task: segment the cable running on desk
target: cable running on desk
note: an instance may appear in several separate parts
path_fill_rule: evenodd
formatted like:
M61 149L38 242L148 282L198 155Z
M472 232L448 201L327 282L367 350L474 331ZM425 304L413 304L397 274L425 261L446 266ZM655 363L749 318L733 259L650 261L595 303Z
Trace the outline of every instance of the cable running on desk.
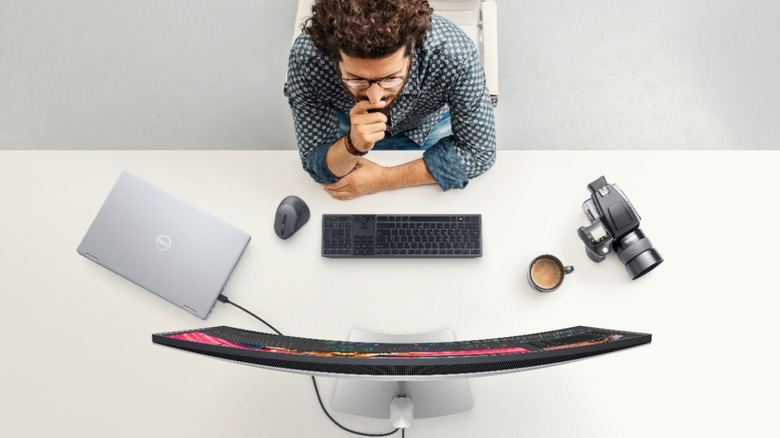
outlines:
M337 426L343 430L356 435L370 437L382 437L389 436L396 433L400 429L396 429L390 432L377 434L364 433L352 430L342 425L335 420L326 409L320 395L316 380L314 376L311 376L317 398L322 409L326 416ZM227 296L220 294L217 299L221 302L232 305L252 316L271 329L278 335L283 336L281 332L264 320L250 311L239 305L229 300ZM405 432L402 428L402 438L405 436Z

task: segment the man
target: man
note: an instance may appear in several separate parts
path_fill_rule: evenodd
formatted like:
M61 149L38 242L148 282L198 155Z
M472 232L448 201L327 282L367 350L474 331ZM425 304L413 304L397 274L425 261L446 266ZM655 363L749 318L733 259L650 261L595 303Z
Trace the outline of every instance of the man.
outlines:
M343 200L386 190L436 183L444 190L466 187L469 180L488 170L495 161L495 137L494 114L478 53L471 39L450 21L435 15L426 0L317 0L301 34L291 49L288 72L288 93L303 167L334 198ZM415 149L425 150L422 158L394 167L381 166L364 157L370 150Z

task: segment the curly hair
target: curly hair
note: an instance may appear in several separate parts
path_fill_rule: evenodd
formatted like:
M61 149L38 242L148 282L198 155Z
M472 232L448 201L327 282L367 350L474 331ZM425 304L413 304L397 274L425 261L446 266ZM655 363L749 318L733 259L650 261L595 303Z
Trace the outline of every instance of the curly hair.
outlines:
M308 18L303 25L303 32L309 35L315 48L337 61L341 61L341 52L351 57L367 59L376 59L385 57L397 51L402 47L406 47L406 54L411 53L412 48L422 46L431 23L432 9L426 0L317 0L312 9L313 16Z

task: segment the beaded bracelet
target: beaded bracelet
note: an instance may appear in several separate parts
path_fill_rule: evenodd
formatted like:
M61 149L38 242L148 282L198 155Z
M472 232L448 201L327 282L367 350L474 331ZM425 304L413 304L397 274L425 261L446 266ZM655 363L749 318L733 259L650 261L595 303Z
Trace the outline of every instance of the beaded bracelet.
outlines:
M356 156L362 156L367 155L368 151L363 152L356 149L352 143L350 136L351 132L351 128L350 128L347 133L345 137L345 145L347 150L351 155Z

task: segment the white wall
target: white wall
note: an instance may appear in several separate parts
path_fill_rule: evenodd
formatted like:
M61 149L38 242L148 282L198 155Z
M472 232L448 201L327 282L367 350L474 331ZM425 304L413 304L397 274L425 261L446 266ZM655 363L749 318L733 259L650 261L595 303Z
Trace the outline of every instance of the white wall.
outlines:
M290 112L282 92L291 37L295 3L291 0L0 0L0 148L45 149L271 149L295 147Z
M296 1L287 0L0 0L0 149L293 149L295 145L291 117L282 91ZM588 0L499 0L500 80L501 95L497 115L499 146L506 149L593 149L714 148L755 149L780 148L780 128L772 111L780 99L780 52L779 47L780 3L770 0Z
M527 0L515 3L509 1L499 2L501 97L498 119L503 147L513 143L515 148L581 148L702 149L706 148L765 149L780 148L780 126L776 104L780 99L780 2L772 0L585 0Z

